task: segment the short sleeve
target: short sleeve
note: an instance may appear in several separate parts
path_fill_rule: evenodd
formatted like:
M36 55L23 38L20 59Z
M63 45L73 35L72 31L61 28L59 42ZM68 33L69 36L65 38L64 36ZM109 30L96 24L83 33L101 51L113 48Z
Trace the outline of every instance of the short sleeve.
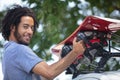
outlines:
M14 59L17 59L15 60L19 67L21 69L27 72L27 73L31 73L30 72L34 66L38 63L42 61L42 59L37 56L28 46L20 45L22 46L19 46L17 50L18 50L17 53L18 51L17 56L18 57Z

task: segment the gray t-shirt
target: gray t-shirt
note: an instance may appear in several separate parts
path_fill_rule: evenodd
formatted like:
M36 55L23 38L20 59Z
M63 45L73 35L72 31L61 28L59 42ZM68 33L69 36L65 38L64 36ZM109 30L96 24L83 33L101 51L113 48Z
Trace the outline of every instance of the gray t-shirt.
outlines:
M4 45L4 52L2 60L2 67L4 78L4 80L40 80L40 76L37 75L32 73L31 71L34 66L38 63L42 61L42 59L37 56L28 46L16 43L17 42L9 41L8 43Z

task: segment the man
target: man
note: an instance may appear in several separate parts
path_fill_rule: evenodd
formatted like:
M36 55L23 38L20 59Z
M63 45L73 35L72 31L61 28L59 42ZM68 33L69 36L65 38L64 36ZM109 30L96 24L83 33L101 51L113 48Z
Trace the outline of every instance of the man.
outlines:
M76 42L76 37L73 41L73 48L71 52L65 57L57 62L51 65L49 65L35 54L28 46L33 35L36 30L37 24L37 20L36 22L35 16L31 9L30 9L26 7L22 7L18 5L17 5L10 9L9 9L7 13L2 22L2 34L4 38L4 39L8 41L4 46L4 55L2 61L3 72L4 76L4 80L33 80L33 76L37 78L36 79L41 80L39 76L41 76L47 79L48 80L52 80L58 75L62 72L75 60L78 55L83 54L85 49L83 46L83 41Z

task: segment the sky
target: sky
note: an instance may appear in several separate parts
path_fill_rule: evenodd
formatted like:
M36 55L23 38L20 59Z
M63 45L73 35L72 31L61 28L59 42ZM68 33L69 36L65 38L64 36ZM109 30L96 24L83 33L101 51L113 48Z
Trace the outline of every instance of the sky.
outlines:
M19 4L23 5L22 1L20 0L0 0L0 11L4 10L4 9L13 4Z

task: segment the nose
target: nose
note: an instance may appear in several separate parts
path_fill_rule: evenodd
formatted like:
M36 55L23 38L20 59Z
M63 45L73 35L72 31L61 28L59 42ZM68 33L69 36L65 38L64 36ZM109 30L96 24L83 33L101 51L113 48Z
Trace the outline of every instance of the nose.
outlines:
M32 27L29 27L28 30L27 30L29 34L33 34L33 30Z

